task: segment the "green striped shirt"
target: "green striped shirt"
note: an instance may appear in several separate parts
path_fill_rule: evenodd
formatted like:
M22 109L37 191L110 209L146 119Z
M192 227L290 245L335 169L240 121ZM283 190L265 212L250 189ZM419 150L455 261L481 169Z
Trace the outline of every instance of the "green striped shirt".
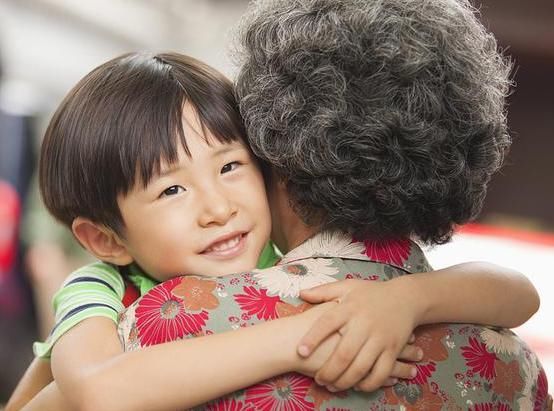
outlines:
M62 335L70 329L84 320L93 317L106 317L117 323L119 313L125 309L122 301L125 291L125 282L117 267L103 262L97 262L81 268L69 275L53 298L53 303L55 315L55 324L49 336L45 342L34 342L33 347L34 354L38 357L49 358L53 346ZM138 267L131 265L128 278L137 288L142 296L158 283L146 275ZM274 265L279 257L279 253L269 242L260 255L257 268L266 268Z

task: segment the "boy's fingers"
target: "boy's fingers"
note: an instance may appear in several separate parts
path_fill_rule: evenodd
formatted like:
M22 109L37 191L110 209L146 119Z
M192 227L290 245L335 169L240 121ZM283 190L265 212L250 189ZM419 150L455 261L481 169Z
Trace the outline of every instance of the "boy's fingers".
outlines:
M344 350L339 353L337 347L331 356L316 374L314 380L320 385L332 386L336 381L352 362L357 353L358 352L353 352Z
M371 341L368 341L361 349L354 358L351 363L338 379L331 383L331 385L340 391L345 390L352 387L362 380L368 375L369 371L374 364L375 359L379 356L379 351L377 347L373 346Z
M305 301L312 303L319 303L336 299L340 298L344 293L344 281L339 281L331 283L325 284L312 288L301 291L300 296Z
M417 368L412 364L396 361L390 376L388 377L393 378L410 379L414 378L417 374Z
M317 346L328 337L339 329L344 325L345 320L338 311L333 311L324 314L314 323L308 332L300 341L297 351L300 356L306 357L310 355Z
M423 357L423 350L419 347L415 345L411 344L406 344L398 356L398 359L406 361L411 361L415 362L417 361L421 361Z
M389 378L384 382L383 387L390 387L398 383L398 379L396 378Z
M381 387L386 380L391 376L391 371L392 371L395 360L394 358L391 358L391 354L388 352L383 352L376 361L374 366L368 376L357 384L357 387L361 390L367 392L372 392Z

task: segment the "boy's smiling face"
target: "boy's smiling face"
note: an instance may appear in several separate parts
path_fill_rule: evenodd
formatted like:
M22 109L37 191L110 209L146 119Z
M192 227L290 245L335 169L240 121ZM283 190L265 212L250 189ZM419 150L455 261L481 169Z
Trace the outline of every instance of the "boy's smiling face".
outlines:
M127 195L118 197L118 203L125 225L125 238L121 240L128 253L148 274L161 281L177 275L196 274L218 276L253 269L270 233L270 214L262 175L250 152L243 142L219 143L206 128L205 133L192 106L185 104L183 111L183 127L191 157L187 156L183 148L179 146L179 158L175 164L162 163L159 175L155 175L145 188L139 182Z

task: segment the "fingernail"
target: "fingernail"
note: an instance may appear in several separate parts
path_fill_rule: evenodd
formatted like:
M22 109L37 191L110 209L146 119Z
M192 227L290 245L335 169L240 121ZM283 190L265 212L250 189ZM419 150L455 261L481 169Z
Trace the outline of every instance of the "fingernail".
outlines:
M397 379L399 378L393 378L391 382L392 386L393 385L397 384L399 380Z
M327 388L327 390L331 392L336 392L339 390L335 387L330 385L325 387Z
M300 356L305 357L309 356L310 352L309 347L305 345L300 345L302 346L299 346L297 351Z
M412 378L416 377L417 373L417 368L415 367L413 368L412 369L410 373L411 377Z
M421 360L422 359L424 354L422 349L420 347L417 351L417 352L416 356L418 360Z
M354 386L353 389L355 391L360 391L360 388L358 386Z

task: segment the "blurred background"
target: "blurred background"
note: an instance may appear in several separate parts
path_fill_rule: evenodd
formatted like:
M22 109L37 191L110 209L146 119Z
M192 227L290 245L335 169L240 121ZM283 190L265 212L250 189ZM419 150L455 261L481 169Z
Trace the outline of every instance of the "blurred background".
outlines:
M247 7L247 0L97 0L88 2L76 0L0 0L0 365L0 404L5 401L32 358L31 343L48 333L52 323L50 297L66 275L87 260L69 234L50 219L41 206L36 190L35 168L39 144L49 117L69 89L82 77L97 65L124 52L142 50L172 50L191 55L206 62L232 77L235 70L227 54L231 30ZM430 259L436 268L463 261L487 260L515 268L528 275L538 288L543 302L539 313L518 331L536 351L546 365L550 379L554 379L554 301L548 300L554 289L554 112L554 2L547 0L524 2L513 0L484 0L476 4L481 10L484 23L496 34L500 44L514 60L516 88L510 99L509 117L514 143L505 167L494 179L479 224L463 228L450 244L430 250Z

